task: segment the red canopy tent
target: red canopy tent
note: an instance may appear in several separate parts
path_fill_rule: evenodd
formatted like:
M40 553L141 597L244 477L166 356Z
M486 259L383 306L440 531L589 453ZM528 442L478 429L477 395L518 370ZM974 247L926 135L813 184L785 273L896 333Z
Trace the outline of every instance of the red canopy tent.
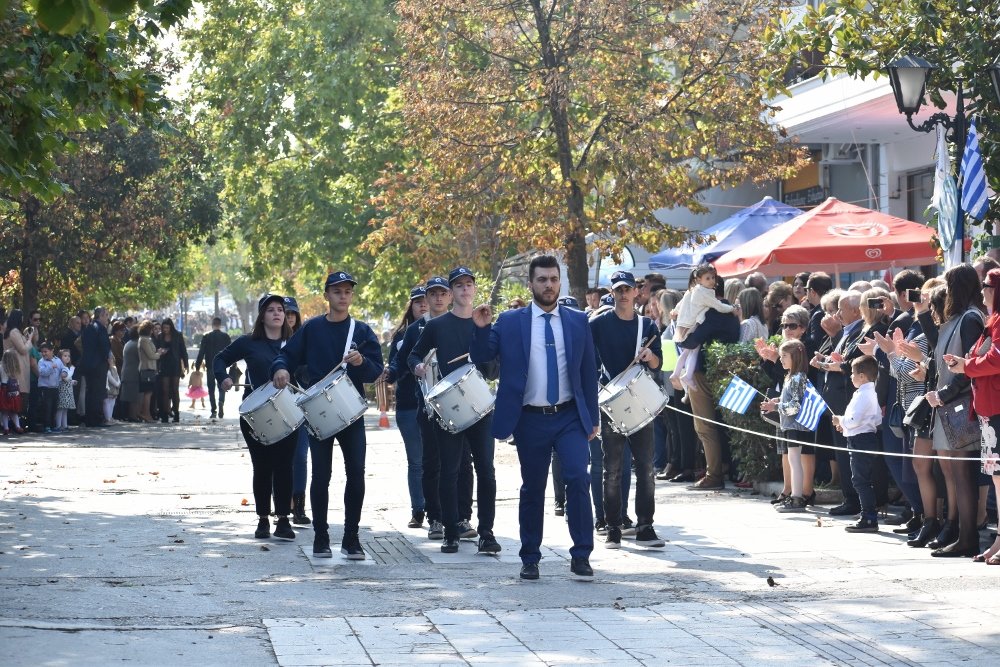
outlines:
M789 275L800 272L824 270L837 273L854 271L879 270L894 267L933 264L937 262L936 249L930 242L936 231L927 226L840 201L831 197L822 204L778 226L719 257L713 264L722 277L742 276L757 271L770 275Z

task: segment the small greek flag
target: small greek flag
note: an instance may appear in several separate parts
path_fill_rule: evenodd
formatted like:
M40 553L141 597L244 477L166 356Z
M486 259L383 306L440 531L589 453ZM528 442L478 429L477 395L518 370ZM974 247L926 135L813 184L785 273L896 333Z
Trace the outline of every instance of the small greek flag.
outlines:
M950 159L948 153L945 129L939 125L937 140L937 159L933 194L930 206L936 208L938 212L938 235L941 246L945 251L950 250L954 243L956 228L958 200L957 188L952 173Z
M720 400L720 406L743 415L747 410L757 392L755 388L738 377L734 375L724 392Z
M961 164L962 190L961 204L964 210L973 217L980 220L985 216L988 206L988 201L986 191L986 181L975 123L974 116L970 121L969 132Z
M811 382L807 381L806 388L799 413L796 416L795 421L808 430L813 431L817 429L820 417L829 408Z

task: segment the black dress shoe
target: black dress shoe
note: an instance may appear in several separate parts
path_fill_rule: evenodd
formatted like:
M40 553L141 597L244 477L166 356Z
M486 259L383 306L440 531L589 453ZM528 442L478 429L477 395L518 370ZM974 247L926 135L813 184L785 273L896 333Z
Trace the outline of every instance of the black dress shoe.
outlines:
M908 534L916 532L920 530L923 524L923 517L918 514L914 514L906 523L898 528L893 529L892 533L901 534Z
M695 477L693 473L689 472L685 472L677 475L668 480L672 483L691 483L695 481Z
M571 560L571 571L575 576L588 579L593 578L594 574L592 567L591 567L587 558L582 558L573 557Z
M860 513L861 510L859 506L851 505L845 503L834 507L829 510L828 514L832 516L852 516Z
M537 563L526 563L522 565L520 572L520 578L527 580L535 580L539 579L539 569Z
M941 529L935 538L926 545L933 549L939 549L949 545L956 541L958 537L958 522L946 519L941 525Z
M456 537L450 538L446 537L443 542L440 549L442 553L457 553L459 549L459 539Z
M957 558L966 557L970 558L979 554L979 545L975 544L968 546L962 546L957 542L948 545L930 552L932 557L946 557Z

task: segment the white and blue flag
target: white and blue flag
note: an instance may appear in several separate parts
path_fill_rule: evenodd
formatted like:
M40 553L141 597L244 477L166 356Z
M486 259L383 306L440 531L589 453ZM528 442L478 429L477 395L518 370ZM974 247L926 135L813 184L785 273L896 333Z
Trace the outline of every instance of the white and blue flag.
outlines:
M795 416L795 421L808 430L813 431L817 429L820 418L824 412L829 408L811 382L807 381L804 395L799 413Z
M755 388L738 377L734 375L724 392L720 400L720 406L743 415L747 410L752 402L757 392Z
M984 219L988 206L988 201L986 189L986 180L975 122L974 116L970 121L969 130L961 165L962 188L961 197L962 209L977 220Z

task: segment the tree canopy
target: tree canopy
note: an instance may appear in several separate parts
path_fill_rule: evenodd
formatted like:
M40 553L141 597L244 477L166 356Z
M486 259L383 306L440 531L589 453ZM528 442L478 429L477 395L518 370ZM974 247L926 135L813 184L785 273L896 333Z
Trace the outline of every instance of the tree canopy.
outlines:
M385 219L366 246L373 251L396 245L415 246L434 259L462 256L467 247L453 240L482 237L486 248L559 249L565 255L572 292L582 300L587 276L587 235L593 233L614 250L628 241L652 248L681 241L685 233L654 217L657 209L680 207L702 210L697 194L708 188L785 176L798 164L799 156L768 119L773 110L763 101L768 72L779 67L776 55L763 55L763 32L781 3L771 0L705 2L602 0L587 2L524 0L400 0L397 4L402 72L399 83L406 128L402 141L408 159L386 174L380 207Z

